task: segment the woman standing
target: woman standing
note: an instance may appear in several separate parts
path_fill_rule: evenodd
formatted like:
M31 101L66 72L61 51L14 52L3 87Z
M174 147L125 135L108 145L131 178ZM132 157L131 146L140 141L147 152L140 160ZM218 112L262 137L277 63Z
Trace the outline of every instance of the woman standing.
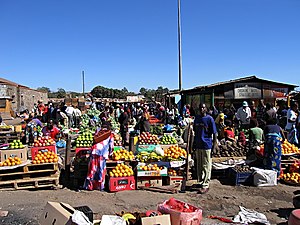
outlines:
M277 177L279 177L281 168L281 154L282 156L281 144L285 139L285 137L282 128L278 125L276 123L276 119L271 119L269 120L268 120L264 130L265 141L264 148L264 157L263 162L265 170L266 169L275 170L277 173Z

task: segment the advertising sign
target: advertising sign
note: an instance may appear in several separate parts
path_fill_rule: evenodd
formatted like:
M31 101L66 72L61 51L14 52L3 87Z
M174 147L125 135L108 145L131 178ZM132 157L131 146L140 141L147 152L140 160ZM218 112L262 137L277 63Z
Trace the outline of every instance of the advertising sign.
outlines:
M261 94L262 92L259 83L236 83L234 89L234 95L235 99L242 99L257 98L261 98Z
M282 98L287 96L288 94L288 88L276 85L268 85L264 84L263 87L263 94L264 98Z

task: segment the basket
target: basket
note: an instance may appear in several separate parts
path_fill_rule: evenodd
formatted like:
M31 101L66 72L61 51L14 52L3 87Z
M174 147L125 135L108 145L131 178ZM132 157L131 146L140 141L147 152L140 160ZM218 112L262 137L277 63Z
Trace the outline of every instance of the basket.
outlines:
M99 143L110 137L111 133L111 132L112 131L108 130L102 129L104 130L101 130L94 135L94 143Z

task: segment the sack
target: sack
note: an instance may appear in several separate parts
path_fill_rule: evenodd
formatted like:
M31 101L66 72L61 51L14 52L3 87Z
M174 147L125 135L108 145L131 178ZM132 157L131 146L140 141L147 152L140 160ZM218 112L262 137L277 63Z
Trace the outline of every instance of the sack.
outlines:
M111 131L110 130L102 129L101 130L97 132L94 136L94 144L100 143L101 142L110 137L111 133Z
M277 184L277 172L272 170L267 170L256 168L251 168L254 170L253 177L253 181L254 185L259 187L268 186L276 186Z

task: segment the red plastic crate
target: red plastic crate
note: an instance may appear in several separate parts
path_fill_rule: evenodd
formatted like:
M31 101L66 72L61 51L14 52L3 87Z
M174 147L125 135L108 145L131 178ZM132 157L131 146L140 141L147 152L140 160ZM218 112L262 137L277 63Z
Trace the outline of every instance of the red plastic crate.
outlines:
M31 158L34 159L36 155L37 155L39 151L50 151L56 153L57 153L56 146L54 145L49 145L51 146L36 147L31 147Z
M109 182L109 191L111 192L115 192L127 190L135 190L136 188L135 177L133 176L129 176L131 177L120 177L116 178L114 177L110 177Z

